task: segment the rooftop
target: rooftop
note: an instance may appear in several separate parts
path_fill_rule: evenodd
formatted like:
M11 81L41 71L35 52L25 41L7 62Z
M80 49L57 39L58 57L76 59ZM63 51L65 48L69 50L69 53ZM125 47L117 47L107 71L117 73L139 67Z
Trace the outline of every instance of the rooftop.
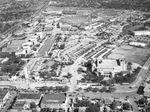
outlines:
M20 93L20 94L18 98L19 99L40 99L41 98L41 94L29 93Z
M24 105L25 105L25 102L20 102L16 101L12 107L14 109L23 109Z
M0 90L0 99L2 100L8 92L9 91L6 91Z
M61 103L65 102L66 97L65 94L61 93L59 94L45 94L42 100L42 103Z
M105 59L103 60L98 60L98 68L112 68L120 66L120 61L119 60Z
M7 46L6 51L3 52L16 52L21 46L25 41L26 40L14 40Z

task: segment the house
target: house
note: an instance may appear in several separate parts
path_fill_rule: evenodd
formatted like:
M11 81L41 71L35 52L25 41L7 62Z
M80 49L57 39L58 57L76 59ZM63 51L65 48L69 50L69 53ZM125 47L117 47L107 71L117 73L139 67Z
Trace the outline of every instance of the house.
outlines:
M0 90L0 110L1 108L8 98L9 98L10 94L8 91Z
M42 97L41 94L31 93L20 93L20 94L16 101L21 102L34 102L35 104L39 104L40 101Z
M41 108L50 108L48 107L53 108L59 109L60 108L64 108L65 101L66 99L66 95L62 93L58 93L60 94L46 94L44 95L42 100L41 103Z
M123 59L116 59L118 60L114 59L106 59L100 60L102 59L96 59L95 64L95 66L98 72L99 73L105 77L109 78L111 73L113 78L115 74L116 73L120 73L118 72L126 71L126 61Z

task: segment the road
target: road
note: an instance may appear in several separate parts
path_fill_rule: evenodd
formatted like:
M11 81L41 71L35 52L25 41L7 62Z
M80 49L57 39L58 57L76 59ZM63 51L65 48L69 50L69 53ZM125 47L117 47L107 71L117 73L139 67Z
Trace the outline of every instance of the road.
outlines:
M128 85L123 85L119 86L121 85L116 86L117 91L115 92L123 92L121 91L131 92L137 90L137 89L144 81L144 79L148 77L147 71L148 73L148 68L150 65L150 57L145 63L139 73L135 81L132 83ZM134 90L132 87L132 89L128 87L135 85L136 87Z

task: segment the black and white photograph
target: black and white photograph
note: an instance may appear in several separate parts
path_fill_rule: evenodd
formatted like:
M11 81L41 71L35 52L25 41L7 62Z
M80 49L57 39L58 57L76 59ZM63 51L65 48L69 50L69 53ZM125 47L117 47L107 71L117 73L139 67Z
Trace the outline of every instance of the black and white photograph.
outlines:
M0 0L0 112L150 112L150 0Z

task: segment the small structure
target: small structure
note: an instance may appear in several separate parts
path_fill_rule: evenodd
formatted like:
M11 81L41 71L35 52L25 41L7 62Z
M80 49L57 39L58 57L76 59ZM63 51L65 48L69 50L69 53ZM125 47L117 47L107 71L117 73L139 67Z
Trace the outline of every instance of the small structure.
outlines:
M64 106L66 98L65 94L61 93L59 94L45 94L41 102L41 107L44 108L49 108L47 107L59 109L60 108L64 108Z

